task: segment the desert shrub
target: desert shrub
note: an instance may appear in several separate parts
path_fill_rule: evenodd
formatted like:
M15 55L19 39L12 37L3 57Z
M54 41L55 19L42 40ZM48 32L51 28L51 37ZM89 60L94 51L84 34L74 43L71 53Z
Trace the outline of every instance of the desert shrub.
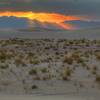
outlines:
M40 61L36 59L31 59L30 62L30 64L35 64L33 65L39 64Z
M47 68L43 68L42 70L41 68L42 73L44 73L48 72Z
M89 58L90 55L89 54L87 50L84 54L84 57Z
M88 66L85 67L87 68L85 69L90 70L90 67Z
M32 89L38 89L38 86L36 85L32 85Z
M71 76L71 72L73 72L68 68L64 70L64 74L67 76Z
M92 74L95 75L98 73L94 70L92 70Z
M69 80L70 75L71 77L72 70L68 68L64 69L64 70L62 74L62 79L65 80Z
M89 66L84 62L81 63L81 64L83 68L87 68L85 69L89 70Z
M97 75L96 78L96 82L100 83L100 75Z
M95 75L97 74L97 67L95 65L92 70L92 74Z
M35 69L31 69L29 72L30 75L36 75L37 74L37 70Z
M73 61L72 57L66 57L68 56L65 57L63 62L68 64L72 64L73 62Z
M94 71L97 71L98 69L95 65L93 68Z
M6 54L2 52L1 54L0 52L0 61L4 62L7 58Z
M49 75L44 76L43 75L42 80L50 80L51 79L51 75L49 74Z
M16 58L15 61L15 63L18 67L20 65L25 66L25 65L24 61L20 58Z
M81 58L80 57L77 61L77 63L84 63L84 60Z
M29 52L27 56L29 57L33 57L34 55L34 53L30 52Z
M1 70L2 69L6 69L10 67L6 64L7 65L0 65Z
M100 53L96 54L96 57L99 61L100 59L100 54L98 54Z
M72 54L72 58L76 59L75 60L80 58L79 54L76 52Z
M62 80L67 81L69 81L69 78L67 76L64 76L63 75Z
M33 80L41 80L41 79L37 74L34 78L33 76Z
M84 59L77 53L73 53L72 56L73 59L78 63L84 63Z

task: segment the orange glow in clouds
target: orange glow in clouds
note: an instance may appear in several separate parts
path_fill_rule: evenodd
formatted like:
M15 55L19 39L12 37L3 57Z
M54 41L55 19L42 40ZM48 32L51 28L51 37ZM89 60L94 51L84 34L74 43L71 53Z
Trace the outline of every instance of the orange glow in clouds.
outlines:
M74 16L68 16L56 13L41 13L27 12L18 12L6 11L4 12L0 12L0 17L6 16L7 17L12 17L10 16L21 18L26 18L30 20L37 20L41 22L44 22L55 23L61 26L62 28L71 30L72 29L73 29L71 25L62 23L65 21L78 20L80 20L85 19L80 17Z

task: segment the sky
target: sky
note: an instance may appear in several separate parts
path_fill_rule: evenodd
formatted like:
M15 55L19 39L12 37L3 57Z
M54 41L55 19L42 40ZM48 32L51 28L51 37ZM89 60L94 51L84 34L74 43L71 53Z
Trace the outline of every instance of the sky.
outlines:
M100 0L0 0L0 17L5 17L3 16L11 17L11 16L19 18L27 18L32 20L36 20L35 19L42 22L44 21L45 22L51 22L55 23L58 22L61 24L58 25L64 26L62 27L67 28L64 23L63 25L62 23L63 22L69 17L67 16L70 16L69 21L74 17L73 19L77 20L83 20L85 19L89 21L89 20L94 21L99 21L100 19ZM52 15L52 13L55 14L57 15ZM39 19L41 18L45 20L43 20ZM39 14L41 13L42 15ZM65 20L63 20L61 19L64 19ZM61 23L61 20L62 20L62 21ZM4 14L5 13L7 14ZM22 14L19 14L20 13ZM76 16L76 19L75 18Z

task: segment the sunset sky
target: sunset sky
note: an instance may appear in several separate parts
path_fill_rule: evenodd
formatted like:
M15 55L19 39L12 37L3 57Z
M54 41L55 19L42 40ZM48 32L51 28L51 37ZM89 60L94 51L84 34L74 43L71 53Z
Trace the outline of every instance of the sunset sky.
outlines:
M12 11L26 11L41 12L55 12L64 14L69 15L87 15L100 16L99 9L100 11L100 0L0 0L0 11L10 10L10 11L14 10Z
M49 23L53 23L57 24L65 29L72 29L72 25L69 23L66 22L69 21L73 21L76 26L77 22L74 22L78 20L83 21L91 21L96 22L94 25L98 24L100 17L100 12L99 14L100 8L100 0L0 0L0 27L9 26L9 24L7 23L11 23L11 21L9 22L9 19L12 20L14 19L11 17L15 17L17 18L14 23L18 23L17 19L18 20L22 20L24 19L28 20L27 19L32 21L36 20L43 23L45 22ZM82 22L84 24L80 25L82 26L86 25ZM24 27L25 22L22 24ZM79 25L81 23L79 22L78 22ZM5 22L6 23L8 24L6 26ZM70 23L74 24L72 22ZM12 25L11 27L13 27ZM6 22L5 21L6 19Z

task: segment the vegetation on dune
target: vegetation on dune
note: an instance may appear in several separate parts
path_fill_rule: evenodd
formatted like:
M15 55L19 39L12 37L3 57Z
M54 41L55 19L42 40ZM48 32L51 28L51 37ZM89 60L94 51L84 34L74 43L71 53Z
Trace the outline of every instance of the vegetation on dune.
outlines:
M93 40L83 39L77 40L59 39L10 39L6 40L0 40L0 46L1 44L0 53L0 75L1 80L0 81L2 81L3 77L2 77L4 74L7 79L9 77L10 82L6 81L6 82L11 83L13 81L18 80L19 83L22 83L23 87L28 91L28 88L31 88L32 90L37 89L40 87L36 84L33 83L39 81L40 82L54 80L63 80L63 82L65 82L71 80L71 82L77 80L77 78L81 77L81 74L80 76L78 75L77 74L82 72L82 78L91 78L91 81L93 78L93 85L97 84L96 83L100 84L100 74L99 76L100 70L99 66L100 62L100 47L99 49L100 44L100 40ZM82 84L81 82L79 83L76 82L77 86L75 87L80 86L77 88L79 88L85 87L84 82ZM10 81L10 76L12 79L14 80L11 80ZM10 85L6 83L7 85L4 86L6 86ZM15 79L12 78L11 76L15 77L13 78ZM74 75L74 80L73 78ZM95 82L94 80L95 77ZM1 82L4 83L5 83L5 82ZM85 72L86 70L86 74ZM23 80L24 78L24 82Z
M9 65L7 64L3 65L0 65L0 68L3 69L8 69L9 67Z
M62 73L62 79L65 80L70 80L70 77L72 73L72 71L68 66L66 69L65 67Z
M97 75L95 81L100 84L100 75Z
M38 86L36 85L32 85L32 89L38 89Z
M37 69L31 69L29 72L30 75L36 75L37 73Z
M19 66L23 64L23 62L21 58L16 58L15 61L16 66Z
M47 73L48 72L47 68L42 68L41 71L43 73Z
M96 57L99 61L100 59L100 51L97 55L96 53Z
M34 64L35 65L40 63L41 62L37 59L30 59L29 62L30 64Z
M63 62L68 64L72 64L73 62L73 58L71 57L66 57L68 56L65 57Z

